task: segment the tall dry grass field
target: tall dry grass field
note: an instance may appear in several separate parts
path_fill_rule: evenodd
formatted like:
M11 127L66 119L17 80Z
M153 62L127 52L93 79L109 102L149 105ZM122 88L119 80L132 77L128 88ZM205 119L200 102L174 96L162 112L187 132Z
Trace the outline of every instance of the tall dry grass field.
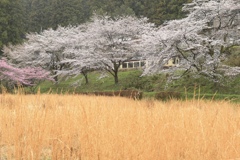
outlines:
M235 159L240 158L240 115L239 104L233 104L222 101L215 102L198 100L192 101L171 101L166 103L148 100L136 101L128 99L116 97L103 97L71 95L18 95L4 94L0 96L0 160L26 160L30 159L35 160L41 159L52 160L103 160L107 159L112 160L124 160L128 159L135 160L171 160L188 159L192 160L199 159L203 160L211 159L215 160L222 159Z

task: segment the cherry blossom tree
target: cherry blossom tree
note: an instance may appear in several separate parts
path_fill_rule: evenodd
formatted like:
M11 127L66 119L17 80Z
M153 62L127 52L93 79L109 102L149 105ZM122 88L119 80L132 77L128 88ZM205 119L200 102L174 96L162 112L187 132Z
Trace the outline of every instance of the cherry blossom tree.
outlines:
M63 52L67 55L75 55L73 56L66 56L66 58L65 59L60 62L69 66L67 67L62 70L58 70L57 73L57 74L62 76L63 77L76 76L80 74L81 74L84 76L85 80L85 84L88 84L89 82L88 77L88 73L94 71L100 70L104 67L99 60L96 55L90 52L90 50L85 48L86 49L80 48L82 49L76 48L65 48L67 49Z
M54 78L56 82L58 79L57 75L57 71L61 70L68 65L62 62L66 57L64 53L65 48L73 46L80 40L79 35L80 34L79 29L73 29L73 27L60 27L56 30L51 29L45 30L41 34L33 33L27 35L27 41L20 45L4 47L3 51L5 56L10 59L12 63L16 64L19 66L24 67L26 66L41 67L47 70L51 71L52 75L55 75ZM72 56L69 53L68 56Z
M76 27L60 27L55 30L50 29L46 30L39 34L34 33L27 35L27 41L21 45L11 46L5 46L3 50L5 55L11 62L16 64L21 67L26 66L39 66L50 71L54 77L55 81L58 81L58 77L63 78L66 76L70 76L74 75L83 74L86 80L86 83L88 83L87 72L91 71L94 69L99 68L99 65L92 65L96 63L97 58L91 54L92 51L85 42L89 42L85 39L89 36L85 31L85 25L80 25Z
M111 18L107 16L99 16L95 15L92 19L92 21L87 24L87 30L86 32L90 35L87 39L90 48L93 48L95 54L98 58L99 62L105 66L104 69L110 73L114 78L115 85L118 83L118 72L120 67L123 62L128 61L134 58L141 58L144 51L147 51L147 47L141 44L142 43L146 44L150 42L147 35L149 35L154 29L154 24L148 23L146 18L139 19L135 17L129 16L123 17Z
M85 40L78 40L78 43L76 43L70 47L67 47L64 53L66 54L73 54L75 55L73 59L71 58L66 59L62 62L71 64L71 68L58 73L63 74L76 73L82 73L86 79L86 83L88 83L87 72L98 69L101 70L105 70L111 74L114 78L115 85L118 83L118 72L120 67L123 62L131 60L133 58L137 58L141 59L143 53L148 51L149 48L141 44L145 43L149 45L151 41L149 39L150 35L154 29L154 24L148 23L146 18L139 19L135 17L129 16L123 17L119 17L114 19L107 16L99 16L95 15L90 22L85 24L80 28L72 28L77 30L82 34L77 37L81 37Z
M20 85L31 86L35 85L35 82L41 80L54 80L49 76L49 72L46 71L41 68L34 68L30 67L22 68L13 67L15 66L9 64L3 59L1 59L0 62L0 80L2 81L6 81L14 85L18 84Z
M236 45L240 45L240 5L239 0L193 0L193 2L185 5L183 9L190 13L187 17L180 20L175 20L167 22L161 26L155 35L155 39L158 39L159 45L158 43L159 49L151 56L146 55L150 64L143 74L147 74L159 72L166 72L169 74L174 74L176 70L182 70L184 74L193 73L196 75L203 75L216 82L218 82L225 76L235 75L240 74L240 67L230 67L221 62L226 58L227 50ZM166 62L174 56L178 56L181 59L179 67L171 67L168 69L163 69ZM178 78L182 76L172 76L171 77Z
M97 69L104 69L114 76L115 85L118 83L118 72L121 64L135 57L141 57L142 53L150 48L141 44L147 44L151 42L148 35L153 32L154 24L148 23L146 18L139 19L135 17L128 16L124 17L119 17L114 19L107 16L99 16L95 15L90 22L74 27L60 27L56 30L48 29L39 34L29 34L27 37L28 40L22 45L9 47L5 47L4 50L5 55L15 63L21 65L27 65L40 66L50 70L56 77L59 75L69 75L81 73L85 76L86 82L88 84L87 72Z

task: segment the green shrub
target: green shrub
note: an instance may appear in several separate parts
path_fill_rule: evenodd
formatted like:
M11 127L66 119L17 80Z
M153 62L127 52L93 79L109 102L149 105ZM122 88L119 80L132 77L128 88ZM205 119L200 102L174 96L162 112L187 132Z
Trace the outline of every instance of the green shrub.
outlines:
M104 96L117 96L130 98L135 99L142 99L143 95L144 94L140 91L136 90L123 90L119 91L113 91L97 92L85 92L80 94L84 94L91 95Z
M159 92L155 94L155 99L160 100L166 101L172 99L181 99L182 96L181 93L177 92L167 91L165 92Z
M129 82L125 87L126 89L133 88L145 91L153 91L154 89L153 83L152 83L150 78L148 77L134 77L130 79L129 78Z

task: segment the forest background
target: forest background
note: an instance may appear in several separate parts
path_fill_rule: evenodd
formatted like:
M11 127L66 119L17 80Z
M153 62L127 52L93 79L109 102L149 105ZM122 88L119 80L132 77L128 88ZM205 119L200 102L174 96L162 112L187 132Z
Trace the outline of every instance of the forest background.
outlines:
M138 17L145 17L149 18L149 21L155 23L156 25L160 25L168 20L177 19L183 18L185 14L182 10L183 3L187 3L192 1L190 0L153 0L149 1L139 0L66 0L1 0L0 3L0 51L1 54L2 47L10 43L15 44L21 43L25 37L26 33L35 32L40 32L43 30L50 28L56 29L59 25L61 26L76 25L81 24L89 20L93 13L102 14L108 13L112 17L127 15L134 15Z

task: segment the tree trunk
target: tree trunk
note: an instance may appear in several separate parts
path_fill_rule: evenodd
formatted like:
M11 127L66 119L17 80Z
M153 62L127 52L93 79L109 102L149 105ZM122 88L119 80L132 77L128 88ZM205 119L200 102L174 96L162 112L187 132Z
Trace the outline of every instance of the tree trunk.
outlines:
M87 74L85 76L84 74L85 80L85 84L89 84L89 82Z
M121 64L121 61L117 62L119 63L114 62L113 65L114 63L114 68L113 73L115 84L118 84L119 81L118 76L118 71Z
M55 83L56 82L58 82L58 76L54 76Z
M114 78L115 82L115 84L118 84L119 80L118 79L118 72L115 72Z
M112 61L113 65L113 69L110 65L106 64L105 63L106 67L106 71L108 71L114 78L115 85L116 83L117 85L119 81L118 76L118 71L121 64L121 61L115 62L116 61Z
M85 84L89 84L89 82L88 77L86 72L82 72L83 75L85 79Z

